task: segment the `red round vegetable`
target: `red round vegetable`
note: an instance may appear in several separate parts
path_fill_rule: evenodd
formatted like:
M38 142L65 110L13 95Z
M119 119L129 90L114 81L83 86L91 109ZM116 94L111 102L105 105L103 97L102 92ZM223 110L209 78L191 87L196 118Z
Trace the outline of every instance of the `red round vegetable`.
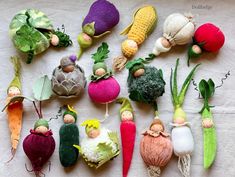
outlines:
M106 79L101 79L95 82L90 82L88 88L88 93L90 97L94 102L101 103L107 103L111 102L116 99L119 94L120 90L120 86L118 82L112 77L110 77Z
M218 27L213 24L209 23L205 23L199 27L198 28L195 32L194 37L194 41L191 47L189 48L188 53L188 66L189 64L189 60L192 58L199 58L203 50L209 52L217 52L223 46L225 41L225 37L223 33Z
M206 23L202 25L195 31L194 38L194 39L197 44L201 44L201 48L205 50L206 51L211 52L215 52L217 51L223 46L225 39L223 32L216 26L210 23Z
M55 149L55 141L53 137L52 136L52 131L50 130L45 133L39 133L34 130L30 130L30 135L29 135L24 139L23 144L23 148L25 153L29 159L32 165L32 171L34 171L36 176L39 176L41 172L43 166L49 159L53 153Z

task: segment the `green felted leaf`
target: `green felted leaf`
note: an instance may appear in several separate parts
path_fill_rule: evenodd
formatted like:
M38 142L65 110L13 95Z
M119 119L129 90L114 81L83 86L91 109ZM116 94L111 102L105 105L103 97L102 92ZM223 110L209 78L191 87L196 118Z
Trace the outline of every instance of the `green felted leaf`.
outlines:
M214 95L215 89L215 85L212 79L209 79L208 82L209 89L210 91L210 95L209 93L208 98L212 97Z
M215 127L210 127L212 128L205 128L203 129L204 137L204 168L206 168L206 169L210 167L213 163L215 159L217 148L217 141Z
M9 100L9 101L4 107L2 110L2 112L11 104L17 102L23 102L24 100L25 99L26 99L30 101L34 101L32 98L23 96L24 95L18 95L13 97Z
M207 94L206 93L208 89L208 84L207 83L204 79L200 81L199 84L199 89L201 96L205 99Z
M185 80L182 87L180 92L178 96L178 104L181 105L182 105L187 91L191 81L195 72L195 71L200 64L197 64L191 71Z
M177 73L179 62L179 57L176 61L176 64L173 76L173 89L172 87L173 91L173 96L176 104L178 104L178 97L177 99L178 91L177 77Z
M103 62L104 62L105 59L108 58L108 54L110 51L108 49L108 44L104 42L103 42L101 46L99 47L98 48L96 53L92 54L92 59L94 59L94 63Z
M117 132L111 132L109 133L108 134L108 135L111 140L112 141L116 144L118 145L119 143Z
M100 155L99 164L97 167L97 168L105 163L111 159L114 155L114 153L112 151L113 149L111 145L109 144L103 143L99 143L97 147L97 151Z
M44 76L38 79L33 86L33 90L34 98L38 100L39 101L41 101L46 100L50 98L52 94L51 82L47 75L44 75Z
M133 60L127 62L126 67L127 69L131 69L133 67L138 64L143 64L144 63L144 59L140 58Z

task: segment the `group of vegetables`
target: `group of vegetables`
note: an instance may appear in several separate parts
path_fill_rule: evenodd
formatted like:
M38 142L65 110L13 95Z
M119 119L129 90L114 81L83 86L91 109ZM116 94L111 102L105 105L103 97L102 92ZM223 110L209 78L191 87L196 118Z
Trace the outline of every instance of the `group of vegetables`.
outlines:
M149 177L155 177L160 176L161 168L167 165L171 158L173 153L178 157L178 167L183 177L189 177L191 156L194 149L194 141L189 122L182 107L190 83L199 64L194 67L185 80L180 91L178 89L177 74L179 59L177 59L175 67L171 72L170 87L174 110L171 134L167 133L163 122L160 118L157 102L157 98L163 95L165 91L165 83L162 70L155 67L145 65L164 52L168 52L174 45L185 45L193 41L188 50L188 66L191 59L200 57L202 51L216 52L223 46L225 38L221 30L216 26L207 22L196 29L192 14L173 13L166 18L163 27L163 35L156 40L152 52L148 57L131 60L145 40L153 31L157 23L158 17L155 7L148 5L137 9L133 16L133 22L120 34L128 36L121 45L122 56L115 57L112 69L119 71L126 67L129 71L127 82L129 97L132 101L140 102L151 105L154 110L154 118L148 129L144 131L140 144L140 154L147 167ZM23 113L23 101L27 100L33 103L38 119L23 142L23 148L32 165L32 170L27 170L35 173L37 177L42 175L42 169L54 152L56 143L49 128L49 121L43 117L41 105L43 101L49 99L53 93L58 96L67 98L76 97L83 93L87 83L83 69L75 63L84 50L90 47L95 39L109 33L112 28L118 24L120 16L116 7L107 0L97 0L92 5L82 24L82 30L77 39L80 47L78 55L71 55L62 58L59 66L53 70L51 81L47 75L43 76L36 81L33 87L34 98L25 97L21 92L20 69L20 62L18 57L12 57L12 63L14 64L15 76L8 88L6 105L3 110L6 109L11 137L12 151L12 160L16 152L21 132ZM136 125L134 119L134 111L129 99L123 97L119 98L120 88L118 81L114 78L112 70L105 64L109 52L109 46L104 41L92 56L94 63L88 85L88 95L93 102L106 105L105 120L91 119L87 120L80 125L85 127L86 137L79 141L79 129L77 125L77 112L69 105L61 107L60 114L64 122L59 131L60 142L59 147L59 155L62 166L69 167L75 164L80 154L89 166L97 168L118 156L120 152L119 141L117 133L101 126L108 116L108 104L112 102L120 103L120 127L123 161L123 177L127 177L133 156L136 134ZM67 47L73 44L70 37L63 32L54 30L51 22L45 14L35 9L27 9L19 12L12 20L10 24L10 35L16 48L28 55L27 63L31 63L34 56L46 50L51 44L56 47ZM201 111L204 136L204 167L209 168L213 163L216 153L216 134L209 100L215 92L215 84L210 78L207 82L203 78L199 84L199 91L204 101L204 105Z

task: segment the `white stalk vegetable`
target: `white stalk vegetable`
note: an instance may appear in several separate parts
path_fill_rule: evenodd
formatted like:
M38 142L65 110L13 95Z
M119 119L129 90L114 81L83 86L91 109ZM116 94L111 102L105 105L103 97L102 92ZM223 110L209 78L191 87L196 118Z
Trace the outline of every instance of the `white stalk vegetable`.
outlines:
M194 149L194 142L192 133L189 124L189 122L187 122L186 114L182 108L182 106L187 91L193 76L196 69L200 64L196 65L189 74L185 80L182 87L180 92L178 94L177 81L177 70L179 62L179 59L177 59L175 68L173 74L173 70L172 69L170 83L171 90L172 100L174 107L173 125L172 132L172 141L174 150L174 154L179 157L178 162L178 167L180 171L184 177L189 177L190 175L190 169L191 155Z

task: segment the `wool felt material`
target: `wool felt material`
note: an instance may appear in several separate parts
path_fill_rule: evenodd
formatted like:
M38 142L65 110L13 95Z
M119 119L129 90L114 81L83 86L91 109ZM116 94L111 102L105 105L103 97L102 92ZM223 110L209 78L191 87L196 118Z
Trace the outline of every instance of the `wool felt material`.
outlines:
M88 120L81 124L82 126L86 126L86 131L87 137L83 138L81 142L81 146L75 145L73 146L79 149L79 150L82 156L90 167L93 167L98 168L112 159L119 155L120 151L119 146L119 140L116 132L111 131L108 129L104 128L100 128L100 125L98 120L96 119L92 119L94 120ZM94 137L90 137L90 131L99 131L99 134Z
M78 35L78 41L80 48L80 50L78 54L78 58L80 58L82 54L84 49L88 48L92 45L93 41L93 38L98 38L110 32L111 29L116 26L119 22L120 17L119 12L115 5L110 2L106 0L96 0L91 6L88 13L84 19L82 25L82 30L83 32Z
M172 137L172 141L175 155L178 156L178 167L183 177L190 177L190 167L191 159L190 155L191 155L194 149L194 142L192 133L189 124L189 122L187 122L186 114L182 108L187 91L189 87L190 83L199 64L194 67L191 71L186 78L180 91L178 92L177 76L177 72L179 63L179 59L177 59L175 69L171 71L170 86L171 93L173 106L174 106L173 125L172 131L171 133Z
M66 72L64 71L62 66L61 65L55 68L52 74L51 85L52 83L52 89L55 94L59 96L68 98L71 97L76 97L83 93L84 89L86 86L86 82L85 73L84 71L79 65L75 64L75 60L71 65L75 68L70 72ZM61 59L62 60L67 59L65 60L71 61L70 57L73 55L69 56L68 56Z
M196 58L200 57L202 52L204 51L209 52L218 52L223 46L225 41L225 37L223 33L220 29L220 28L211 23L205 23L197 28L194 35L193 39L193 43L191 47L189 48L188 53L188 66L189 64L189 60L192 58ZM195 49L195 47L199 48L197 52Z
M103 73L97 73L98 69L103 69L103 65L104 63L105 65L104 60L108 58L108 54L109 52L107 43L102 43L102 45L96 50L98 51L91 56L94 60L94 64L95 66L99 66L101 67L93 67L93 74L91 77L91 81L88 86L88 93L91 100L95 102L104 104L105 103L109 103L115 100L119 94L120 90L120 86L116 79L112 76L112 73L107 69L106 71L105 69ZM99 63L103 63L101 66Z
M68 105L67 106L67 107L63 114L63 118L64 120L64 116L69 115L67 114L72 115L75 121L74 123L64 123L61 127L59 131L60 140L59 151L59 156L62 166L66 167L70 167L76 164L77 160L79 156L79 152L78 149L73 146L75 144L79 145L79 130L77 125L76 124L77 118L77 114L73 108Z
M217 140L216 131L213 119L213 117L211 109L212 106L209 105L209 99L214 95L215 89L215 85L212 79L210 79L207 81L203 79L202 79L199 84L199 91L203 99L204 99L204 103L203 107L200 112L202 117L203 138L204 142L204 168L207 169L211 167L212 166L216 156L217 146Z
M116 102L121 104L120 112L121 120L120 129L122 145L123 163L122 171L123 177L127 177L128 173L132 161L133 151L134 153L134 148L136 133L136 125L134 121L134 112L131 104L129 100L128 99L123 97L124 98L118 98L116 101ZM131 113L131 117L128 118L131 120L127 120L127 117L122 117L126 115L121 114L125 111L130 111Z
M49 128L49 125L47 120L43 119L38 119L40 120L37 120L34 126L34 129L38 128L39 126L43 126L47 128Z
M51 130L50 130L45 133L38 133L34 130L30 130L30 134L24 139L23 144L23 149L25 153L29 159L32 165L32 170L35 174L37 176L41 175L42 172L41 171L43 167L49 159L53 153L55 149L55 141L52 135L53 135Z
M38 10L34 9L29 9L25 10L22 10L15 15L12 20L9 26L9 33L12 40L16 48L22 52L27 53L28 55L27 64L31 63L34 56L43 52L50 46L50 41L54 38L52 37L57 38L58 42L56 43L51 43L55 45L53 46L60 47L67 47L71 45L72 43L68 35L60 31L55 31L51 21L50 20L44 13Z
M165 92L164 85L165 87L165 82L163 79L162 72L156 68L151 66L144 66L145 71L143 75L139 77L134 77L131 71L134 66L139 65L139 61L142 62L142 59L131 61L130 61L129 65L127 62L127 68L129 69L129 73L127 81L128 85L129 98L134 101L146 103L155 105L157 97L161 96Z
M9 126L9 128L11 136L12 156L13 158L20 139L21 127L22 129L23 110L23 105L22 101L17 101L12 103L11 103L8 105L6 110L7 114L7 118ZM11 98L15 97L13 96L21 95L21 82L20 78L21 70L21 65L18 57L11 57L11 60L14 66L14 69L15 75L9 86L7 91L8 93L7 100L7 104L10 102ZM19 93L10 93L12 88L14 88L15 87L19 89Z
M79 132L78 127L75 123L71 123L69 124L65 124L61 126L59 133L60 137L59 154L61 164L65 167L69 167L75 165L79 156L79 151L72 145L77 144L78 146L79 142Z
M151 125L148 130L143 133L144 136L142 138L140 144L140 153L143 160L148 167L148 173L149 177L155 177L160 176L161 170L160 168L166 166L169 161L170 161L173 151L173 147L170 138L169 134L165 132L164 126L162 122L161 122L159 118L156 118ZM155 131L151 130L151 127L155 125L156 123L160 126L162 126L162 130Z
M172 46L179 45L184 45L190 42L192 39L194 32L195 28L195 24L194 24L192 15L184 15L180 13L174 13L170 15L169 15L164 22L163 29L163 37L159 38L156 42L153 49L152 53L157 56L161 53L164 52L168 52L171 48ZM166 39L168 43L169 46L165 48L161 42L161 40L162 38Z

